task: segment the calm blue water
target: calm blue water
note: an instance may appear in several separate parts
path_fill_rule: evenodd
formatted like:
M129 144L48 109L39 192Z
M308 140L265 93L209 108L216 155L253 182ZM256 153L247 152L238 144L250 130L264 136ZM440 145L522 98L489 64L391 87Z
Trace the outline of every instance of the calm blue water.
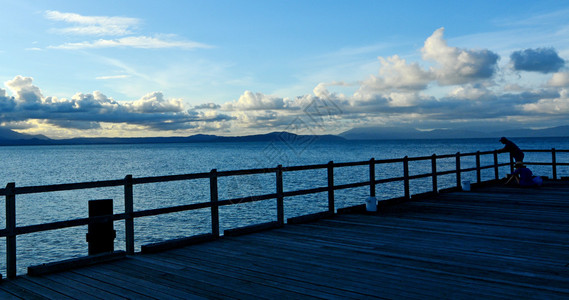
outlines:
M37 146L13 147L0 147L0 186L14 181L17 187L115 179L122 179L128 174L139 177L208 172L212 169L227 170L313 164L322 164L330 161L339 162L366 161L372 158L383 159L473 152L494 150L503 147L496 139L465 139L457 140L381 141L320 142L308 141L293 141L266 143L220 143L184 144ZM17 225L21 226L86 217L88 199L114 199L114 213L123 212L123 187L47 193L17 196ZM25 273L27 266L87 255L87 246L85 241L86 227L17 236L19 273ZM137 251L143 244L208 232L211 226L209 209L135 219L135 236ZM209 180L203 180L138 185L134 187L135 210L147 209L207 201L209 197ZM225 229L276 220L275 200L220 207L221 229ZM218 180L220 199L231 199L243 196L275 193L275 174L222 178ZM326 210L327 194L321 194L285 198L285 218ZM326 186L326 170L284 173L284 191ZM519 138L514 140L522 149L569 149L569 138ZM369 192L369 187L336 191L337 208L362 204ZM368 181L367 166L335 169L335 184ZM386 199L404 195L401 182L377 186L378 199ZM403 176L402 163L375 167L377 179ZM427 192L431 187L431 180L412 180L411 193ZM410 162L411 175L430 172L431 164L427 162ZM115 250L124 250L124 222L116 222L117 238L115 244ZM439 189L456 185L455 176L449 175L439 178ZM550 155L527 153L525 161L551 161ZM0 239L0 272L5 273L5 239ZM438 161L438 171L451 170L455 165L455 159ZM536 175L551 176L551 167L531 167ZM474 167L474 158L463 158L462 168ZM461 175L466 180L476 181L476 174L472 172ZM485 170L482 174L483 179L493 179L493 170ZM569 162L569 154L558 154L558 162ZM569 168L559 168L558 176L569 176ZM481 158L484 166L494 160L490 156ZM0 222L5 223L5 212L0 208ZM507 162L508 156L502 153L499 162ZM508 172L506 167L499 170L502 177Z

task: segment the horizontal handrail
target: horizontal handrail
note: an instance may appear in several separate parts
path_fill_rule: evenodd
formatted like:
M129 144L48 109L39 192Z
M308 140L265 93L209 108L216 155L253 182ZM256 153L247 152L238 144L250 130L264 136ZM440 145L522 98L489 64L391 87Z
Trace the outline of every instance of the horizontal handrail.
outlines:
M15 276L15 262L16 258L15 241L17 235L88 225L103 220L110 220L114 221L125 220L125 229L127 253L134 254L134 229L131 222L137 218L208 208L211 209L212 225L212 235L219 236L219 216L217 211L219 207L275 199L277 200L277 224L284 225L283 206L283 198L328 192L328 213L335 213L334 191L370 186L370 196L375 197L377 185L394 182L403 182L405 198L410 199L410 181L432 177L433 189L431 193L438 193L438 177L455 174L458 188L461 183L461 173L477 172L477 182L481 182L481 170L494 169L495 179L499 179L499 168L509 166L513 169L513 158L509 156L509 162L498 162L498 150L450 154L375 160L333 163L294 166L220 171L214 169L209 172L135 178L129 175L122 179L60 184L17 187L12 182L0 190L0 195L6 197L6 229L0 229L0 237L6 237L7 274L9 278ZM15 203L17 195L123 186L125 190L125 212L103 217L83 218L23 226L15 226ZM197 179L209 179L210 191L210 200L202 202L134 211L132 190L134 186L152 183L193 180ZM218 199L218 178L223 177L244 176L258 174L275 174L275 193L252 195L228 199ZM309 171L310 170L327 170L328 182L327 186L314 187L289 191L283 189L283 172ZM365 166L369 168L369 176L368 180L339 184L334 184L334 169ZM526 162L527 165L552 166L553 178L557 178L557 166L569 166L569 162L557 162L556 153L569 153L569 150L557 150L553 148L549 150L536 149L522 150L526 152L551 153L551 162ZM377 166L403 163L403 176L376 178L375 170ZM409 162L430 161L432 166L431 172L409 175ZM437 160L455 159L454 168L443 170L437 170ZM461 167L461 159L465 157L476 157L475 167ZM492 155L493 162L487 165L481 165L480 157Z

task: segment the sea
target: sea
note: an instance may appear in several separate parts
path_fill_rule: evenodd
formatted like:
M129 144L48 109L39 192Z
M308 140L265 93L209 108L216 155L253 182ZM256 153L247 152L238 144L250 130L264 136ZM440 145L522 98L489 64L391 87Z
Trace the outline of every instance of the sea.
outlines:
M12 182L18 187L123 179L128 174L136 178L145 177L209 172L213 169L219 171L325 164L331 161L335 163L416 157L497 150L504 146L496 139L387 140L377 141L321 141L316 139L278 140L267 142L211 143L116 144L36 146L0 146L0 187ZM124 188L116 187L20 195L16 196L16 213L17 227L88 217L88 201L113 198L113 213L124 213ZM28 266L87 256L86 226L20 235L17 238L17 254L18 274L25 274ZM135 219L135 247L138 252L142 245L210 232L211 228L210 210L204 209ZM196 180L134 185L134 211L209 201L209 178ZM220 208L220 226L222 230L276 220L276 200L266 200L252 203L238 203ZM273 173L219 178L219 200L275 193L275 177ZM285 197L285 218L327 210L327 193ZM285 192L327 186L326 169L304 171L286 172L283 176ZM522 149L569 149L569 137L554 138L511 138ZM335 191L336 209L363 204L369 195L369 186ZM334 183L338 185L370 180L368 166L340 168L334 169ZM404 190L401 181L377 185L376 192L378 201L403 196ZM404 176L401 162L376 166L376 179ZM430 191L432 186L431 178L411 180L411 194ZM430 173L431 161L413 162L409 164L410 175ZM123 220L113 223L116 231L115 250L125 250ZM551 153L526 153L525 162L551 162ZM5 253L6 245L5 238L0 238L0 272L6 277ZM439 178L439 188L456 186L456 175L446 175ZM453 170L457 162L452 158L438 161L437 171ZM529 166L535 175L552 176L551 166ZM475 157L464 157L461 162L461 168L475 167ZM462 173L462 180L476 182L476 172ZM482 180L494 179L494 169L482 171ZM569 153L557 153L557 161L569 163ZM569 166L560 166L557 171L559 176L569 176ZM492 154L481 158L482 166L493 164ZM509 162L508 154L500 154L498 162ZM5 210L0 208L0 222L5 225ZM500 176L509 173L509 167L501 167Z

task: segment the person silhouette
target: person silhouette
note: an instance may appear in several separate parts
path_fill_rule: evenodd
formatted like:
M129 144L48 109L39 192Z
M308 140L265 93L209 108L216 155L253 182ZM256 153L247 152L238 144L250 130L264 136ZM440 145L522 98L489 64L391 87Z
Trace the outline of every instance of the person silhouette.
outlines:
M524 153L523 152L516 144L509 140L505 137L500 137L500 142L505 145L504 148L498 150L498 152L509 152L512 156L514 158L515 162L523 162L524 157Z
M519 186L524 187L541 186L543 181L540 176L534 176L532 171L528 168L521 162L515 162L515 170L511 177L506 181L506 185L515 179Z

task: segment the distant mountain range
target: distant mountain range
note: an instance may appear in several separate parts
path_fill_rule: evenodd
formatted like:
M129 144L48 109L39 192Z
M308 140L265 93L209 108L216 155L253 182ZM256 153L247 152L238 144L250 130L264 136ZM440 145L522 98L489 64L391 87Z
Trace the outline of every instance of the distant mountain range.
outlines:
M569 125L536 130L524 129L484 132L469 130L442 130L422 131L410 128L390 127L365 127L352 129L337 135L298 135L286 132L274 132L265 134L231 137L198 134L186 137L151 137L129 138L83 138L61 139L50 139L42 135L29 135L20 133L0 127L0 146L11 145L64 145L87 144L138 144L161 143L193 143L216 142L269 142L278 141L298 144L315 141L373 140L421 139L453 139L476 138L494 138L503 136L510 137L569 137Z
M508 137L569 137L569 126L561 126L552 128L540 129L520 129L486 132L471 130L440 129L429 131L422 131L411 128L389 127L370 127L354 128L338 135L349 140L386 140L409 139L454 139L477 138L492 138L505 136Z
M82 138L60 139L50 139L44 136L35 136L18 133L8 129L0 128L0 146L13 145L74 145L97 144L139 144L162 143L193 143L216 142L274 142L295 143L300 144L315 141L340 141L345 139L341 137L333 135L298 135L286 132L276 132L265 134L231 137L200 134L186 137L151 137L129 138Z

